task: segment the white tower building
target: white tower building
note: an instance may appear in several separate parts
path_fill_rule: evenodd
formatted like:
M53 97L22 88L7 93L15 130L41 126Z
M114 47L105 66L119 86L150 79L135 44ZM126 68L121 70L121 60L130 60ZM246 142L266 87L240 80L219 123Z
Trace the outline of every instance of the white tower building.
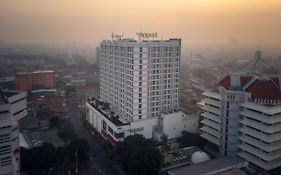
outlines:
M183 130L188 130L196 133L198 124L198 118L194 117L188 117L179 110L179 91L181 44L181 39L157 40L139 40L118 38L117 40L105 40L100 43L100 99L89 99L86 105L86 118L88 122L94 130L101 134L107 139L115 142L121 140L125 137L136 133L141 134L147 138L158 138L165 134L171 139L181 136Z
M27 108L26 99L26 92L6 91L2 91L0 88L0 174L11 175L20 174L20 159L19 130L18 121L27 115L26 106Z
M217 146L219 154L222 156L239 156L245 159L251 163L266 170L270 170L275 168L281 166L281 95L281 75L241 75L233 73L221 80L218 85L218 89L211 91L207 91L202 94L206 97L202 100L205 104L202 108L204 112L202 113L203 119L201 122L204 126L200 128L202 132L201 136Z
M173 39L162 41L151 40L139 42L129 39L124 39L122 40L118 40L102 41L100 45L100 94L101 100L109 103L113 110L120 115L125 116L129 121L133 121L160 116L160 113L169 113L175 110L179 110L179 80L181 39Z

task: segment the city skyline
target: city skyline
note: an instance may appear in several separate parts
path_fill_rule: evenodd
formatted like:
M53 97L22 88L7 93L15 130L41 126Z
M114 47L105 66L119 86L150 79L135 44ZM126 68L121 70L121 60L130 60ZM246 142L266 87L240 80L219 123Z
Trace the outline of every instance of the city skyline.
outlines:
M151 2L147 0L139 2L126 0L118 1L109 0L105 1L92 1L86 0L77 2L63 0L58 2L53 0L36 2L32 0L27 2L25 1L5 1L1 0L0 13L0 37L2 42L28 44L33 43L56 44L63 44L67 42L75 42L83 44L97 45L100 40L104 38L109 38L109 34L113 32L130 37L136 37L135 33L140 31L149 32L158 32L159 38L179 37L183 39L183 45L218 45L231 43L245 45L253 45L253 47L261 47L280 46L281 40L279 33L281 29L280 19L281 15L281 2L275 0L265 1L259 0L255 1L229 0L231 1L217 0L188 1L178 0L174 1L168 0L161 1L157 0Z

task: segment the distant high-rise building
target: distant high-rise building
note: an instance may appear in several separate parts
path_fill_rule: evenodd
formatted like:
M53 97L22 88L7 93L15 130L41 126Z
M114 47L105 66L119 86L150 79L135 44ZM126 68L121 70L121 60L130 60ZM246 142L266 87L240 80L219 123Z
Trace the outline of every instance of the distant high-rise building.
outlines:
M26 92L6 91L0 89L0 147L0 174L6 175L11 175L20 174L20 156L19 133L19 127L18 121L23 118L27 116L27 112L26 110L27 106L26 97Z
M201 129L202 133L202 137L217 146L219 154L222 156L239 156L245 159L251 163L266 170L270 170L277 167L281 166L281 95L281 75L241 75L237 73L232 73L220 81L218 85L218 89L213 91L207 91L202 94L206 97L201 101L205 104L202 108L204 112L202 113L203 119L201 122L203 126Z
M50 70L45 70L47 71L39 71L28 73L24 72L18 73L16 75L16 90L23 91L30 91L33 89L42 89L47 88L49 89L54 87L54 71Z
M138 41L131 39L124 39L102 41L100 44L100 99L87 101L87 118L89 122L99 132L111 135L115 141L128 135L135 133L141 134L148 138L157 137L158 133L167 134L169 139L175 138L180 136L183 130L189 129L186 122L191 120L186 119L185 115L179 111L179 83L181 48L181 39L159 40L150 40ZM99 108L104 108L103 112L99 113ZM109 113L105 112L107 109L111 109ZM116 121L114 125L111 120ZM96 115L101 115L101 119ZM108 107L104 104L108 103Z

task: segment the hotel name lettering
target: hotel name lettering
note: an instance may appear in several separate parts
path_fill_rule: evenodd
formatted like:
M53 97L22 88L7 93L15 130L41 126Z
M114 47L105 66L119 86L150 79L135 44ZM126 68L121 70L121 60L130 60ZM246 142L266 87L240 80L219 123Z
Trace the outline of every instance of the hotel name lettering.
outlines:
M144 130L144 127L139 127L141 128L135 128L127 130L132 133L134 133L139 132Z
M156 38L157 37L157 33L146 33L138 32L140 33L135 33L141 38Z

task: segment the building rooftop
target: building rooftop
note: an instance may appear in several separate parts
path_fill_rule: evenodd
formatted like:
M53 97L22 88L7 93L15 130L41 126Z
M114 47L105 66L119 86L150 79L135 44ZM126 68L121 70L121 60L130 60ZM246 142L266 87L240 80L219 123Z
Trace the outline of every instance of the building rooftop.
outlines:
M43 143L43 139L39 131L33 130L35 131L29 130L24 130L23 133L22 133L26 141L28 146L32 148L33 147L41 146Z
M279 100L281 100L281 75L273 76L269 75L257 76L247 76L249 75L243 76L244 75L240 76L240 81L241 89L243 89L247 92L251 93L251 97L255 99ZM225 77L219 82L218 86L221 86L227 89L231 89L231 79L229 75Z
M0 82L4 82L15 81L15 77L1 77L0 80Z
M162 171L166 171L170 169L175 169L173 168L181 167L183 166L192 164L191 160L190 160L192 156L195 152L200 151L200 149L196 147L192 146L190 147L178 149L172 151L166 152L168 153L163 154L164 159L163 164L161 170Z
M1 87L0 89L0 96L2 96L2 98L8 98L15 95L19 94L19 92L18 91L8 90L1 90Z
M245 167L247 165L247 161L237 157L222 157L224 158L219 158L213 159L209 161L193 165L183 167L171 170L167 173L170 175L204 175L209 174L207 175L215 174L224 173L222 172L228 171L232 169Z
M110 106L108 103L100 101L97 99L93 97L88 99L87 98L87 103L89 104L102 114L109 120L113 123L118 126L123 126L129 124L129 121L125 118L115 114L113 113L115 112L111 111Z
M227 171L221 173L215 174L218 175L247 175L245 172L239 169L235 169Z
M173 38L166 40L148 39L141 40L137 40L129 38L122 38L124 39L112 40L104 40L100 43L106 43L111 44L116 43L133 44L139 45L142 44L147 45L152 44L157 45L157 44L161 45L165 44L169 45L173 43L176 43L181 42L181 39Z
M31 92L31 97L34 98L64 98L64 92L60 91L56 89L38 89L40 90L35 90Z
M20 75L24 75L31 74L44 73L54 73L54 71L52 70L37 70L39 71L29 72L18 72L15 74Z

